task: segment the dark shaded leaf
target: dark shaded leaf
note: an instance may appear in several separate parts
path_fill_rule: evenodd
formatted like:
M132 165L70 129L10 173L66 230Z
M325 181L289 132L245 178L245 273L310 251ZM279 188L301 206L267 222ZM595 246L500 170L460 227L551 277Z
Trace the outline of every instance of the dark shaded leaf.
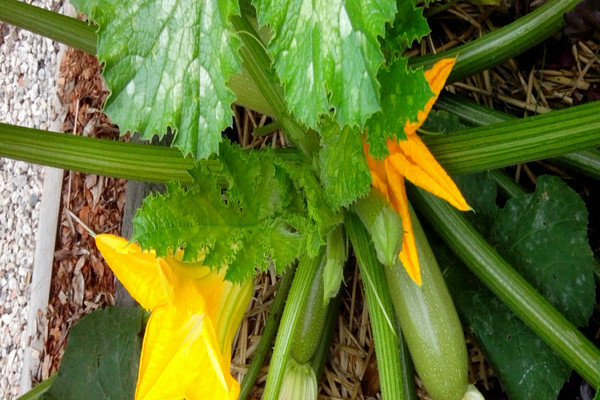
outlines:
M593 38L594 34L600 32L600 1L596 0L583 0L577 4L573 10L565 14L565 23L564 32L571 42L574 43L581 41L591 40Z
M488 361L503 384L505 390L511 399L525 400L554 399L571 371L567 364L490 291L455 257L446 246L433 246L440 265L446 265L444 275L462 321L473 334L481 346Z
M131 308L112 308L97 310L86 316L74 325L70 332L68 341L58 374L49 391L43 395L42 399L79 400L83 399L106 400L125 400L134 398L142 340L141 334L145 312L141 307Z
M347 126L341 129L337 122L328 117L324 117L320 125L321 129L322 147L319 153L319 162L322 182L325 188L325 192L328 203L331 208L336 210L343 206L347 206L354 202L357 197L365 195L369 190L371 183L371 174L368 167L363 150L362 138L358 129Z

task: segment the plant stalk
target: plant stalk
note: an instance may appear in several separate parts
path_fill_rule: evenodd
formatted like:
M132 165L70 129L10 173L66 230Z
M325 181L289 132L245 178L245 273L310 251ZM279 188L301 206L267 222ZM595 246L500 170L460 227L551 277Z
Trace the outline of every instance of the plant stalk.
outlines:
M455 114L464 122L477 126L489 125L503 122L514 121L519 118L481 105L456 95L446 94L439 98L435 105L436 108ZM557 162L586 175L600 180L600 151L596 149L579 150L554 158Z
M315 274L318 272L324 255L324 246L322 246L317 257L311 257L305 256L299 262L289 293L278 331L269 368L269 373L263 395L264 399L276 399L279 393L285 370L287 360L291 355L292 340L297 326L302 318L301 311L305 309L305 303L312 286Z
M374 340L381 385L382 399L405 399L405 393L401 355L401 332L396 328L395 315L383 267L378 261L369 236L359 217L351 213L346 213L345 226L351 241L363 279L365 292Z
M18 398L17 400L37 400L41 398L52 386L53 382L59 374L54 374L41 382L36 386Z
M444 201L422 190L410 186L409 191L412 200L431 225L454 252L477 277L557 353L585 379L597 389L600 385L600 351L569 321L511 267L481 236L462 214Z
M269 310L269 315L266 321L258 346L255 351L247 372L241 382L239 400L245 400L250 394L266 358L271 349L272 343L279 325L284 307L293 279L296 267L294 266L287 270L279 281L276 293L273 301Z
M593 102L588 104L555 111L547 114L513 120L486 126L457 131L450 135L424 137L424 141L436 158L449 174L459 174L503 167L508 165L552 157L584 148L588 148L600 145L600 102Z
M497 168L518 163L555 156L582 148L600 145L600 119L596 118L600 111L600 101L546 114L483 127L466 129L455 135L424 138L425 142L438 160L451 175ZM161 147L115 142L0 124L0 156L73 170L154 182L162 182L177 179L184 183L192 182L187 170L193 168L193 160L183 158L178 150ZM294 150L287 149L291 156ZM134 158L129 154L140 154Z
M188 171L194 167L193 159L183 157L180 151L173 148L122 142L78 136L15 126L0 123L0 157L7 157L19 160L89 173L141 181L164 183L173 180L178 180L182 183L192 183L192 178Z
M22 1L14 0L2 0L0 3L0 20L9 23L80 50L90 54L96 54L97 37L94 27L87 24L86 22L73 18L48 10L28 4Z
M551 0L532 12L503 27L461 46L432 55L409 58L408 64L413 68L423 67L428 70L435 62L445 58L457 57L456 63L448 79L448 83L455 82L482 71L486 70L522 53L545 40L564 26L563 15L574 7L581 0Z
M281 85L276 79L271 69L272 60L265 50L265 45L254 26L245 15L232 17L231 21L243 44L240 53L243 60L243 65L254 82L259 92L268 103L273 112L275 118L280 122L291 141L306 155L310 157L319 149L319 140L315 131L304 129L289 113Z

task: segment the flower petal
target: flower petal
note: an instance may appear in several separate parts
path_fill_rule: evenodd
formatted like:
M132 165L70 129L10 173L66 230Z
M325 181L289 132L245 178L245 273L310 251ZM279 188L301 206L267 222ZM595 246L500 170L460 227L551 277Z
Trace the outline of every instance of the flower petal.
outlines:
M231 285L231 283L224 280L226 269L222 269L218 271L213 270L199 263L185 263L173 257L165 257L158 260L160 274L163 281L163 289L169 303L179 309L180 312L193 314L207 310L212 321L216 321L218 316L219 306L224 285Z
M403 266L413 281L414 281L420 286L422 281L420 271L420 266L415 239L412 227L412 222L410 216L407 197L405 187L404 177L390 164L389 159L385 159L385 163L388 179L390 183L390 187L393 194L393 198L391 203L393 208L398 212L402 220L403 235L402 238L402 247L399 256Z
M390 156L385 160L389 160L394 170L416 185L447 201L459 210L466 211L471 209L453 181L443 168L437 161L423 142L417 135L411 135L405 140L398 143L389 142Z
M149 252L142 252L141 248L135 243L130 243L125 239L117 236L105 234L98 234L95 239L96 244L109 266L131 295L146 309L153 309L167 303L162 287L161 277L158 270L157 259L153 253Z
M449 58L447 59L443 59L435 63L431 69L424 71L424 75L430 86L430 88L434 95L428 100L423 109L418 112L417 117L418 121L414 122L406 121L404 128L407 137L415 134L427 117L438 97L441 91L444 87L447 79L455 63L455 58Z
M213 324L207 314L183 314L170 304L153 310L145 333L135 398L137 400L163 400L168 399L179 400L183 399L194 400L212 399L221 400L230 400L232 391L240 390L229 371L230 360L223 357L219 350Z

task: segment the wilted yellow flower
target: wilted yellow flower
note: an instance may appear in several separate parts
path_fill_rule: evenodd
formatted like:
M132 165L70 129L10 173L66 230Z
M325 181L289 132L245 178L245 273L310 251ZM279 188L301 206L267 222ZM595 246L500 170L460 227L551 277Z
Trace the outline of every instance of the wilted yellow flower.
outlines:
M390 154L381 161L373 158L369 155L367 143L363 146L372 177L372 185L383 194L402 218L403 231L402 248L399 254L400 260L410 276L417 284L421 284L420 268L415 239L413 233L405 187L405 178L435 195L446 200L461 211L471 210L455 184L429 151L416 132L426 119L439 95L454 64L455 59L445 59L438 62L429 70L424 73L434 95L426 104L423 110L418 112L418 122L406 121L404 128L407 140L396 141L388 139L387 146Z
M242 318L254 287L251 279L243 284L234 284L224 279L226 270L214 271L200 263L190 264L181 262L181 252L171 257L158 258L151 252L143 252L138 245L116 236L108 235L98 235L95 240L98 248L115 274L134 298L145 308L152 311L144 336L135 400L172 400L237 399L240 390L238 382L230 375L231 349L233 338Z

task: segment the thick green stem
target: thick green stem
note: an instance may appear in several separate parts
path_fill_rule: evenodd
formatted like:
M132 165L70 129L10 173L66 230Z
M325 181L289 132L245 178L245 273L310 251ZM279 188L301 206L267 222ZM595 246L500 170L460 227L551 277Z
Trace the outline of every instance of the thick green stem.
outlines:
M436 108L455 114L464 122L477 126L489 125L504 122L513 121L517 120L517 117L480 105L474 102L456 95L446 94L438 99L435 105ZM572 169L594 178L600 179L600 152L596 149L586 149L572 152L555 158L558 163L565 165Z
M514 22L464 45L433 55L409 58L409 65L414 68L421 67L429 68L436 62L445 58L457 57L457 62L447 82L454 82L497 65L513 57L518 55L540 43L559 30L564 24L563 14L572 9L580 0L550 0L544 5Z
M450 174L457 174L497 168L522 162L551 157L578 149L600 145L600 119L596 118L600 111L600 101L547 114L478 128L467 129L458 134L449 136L431 137L425 139L431 151ZM80 171L147 181L162 182L177 179L183 182L192 181L187 171L193 167L193 161L186 159L175 149L129 144L55 133L0 124L0 156ZM131 154L144 154L132 158Z
M585 379L597 389L600 384L600 351L571 323L509 265L481 236L462 214L444 201L424 191L410 187L409 192L414 203L438 233L467 267L558 354Z
M184 159L180 151L174 148L113 141L58 133L9 125L0 123L0 157L8 157L19 160L89 173L149 182L167 182L173 180L178 180L183 183L192 183L192 178L187 171L194 167L194 161L188 158Z
M588 149L566 154L563 156L555 158L558 163L583 174L594 178L600 181L600 150L596 149Z
M373 335L381 384L381 390L382 398L390 400L397 399L404 399L403 375L402 364L400 355L402 348L400 342L401 333L396 329L395 316L383 267L378 261L369 236L359 217L347 212L345 220L345 226L353 246L363 280Z
M292 340L297 327L302 318L302 310L304 310L307 297L310 292L314 277L323 261L324 251L324 245L320 251L318 257L303 257L300 261L295 275L292 284L281 320L269 368L269 373L263 395L264 399L276 399L280 389L288 359L291 355Z
M20 27L64 44L91 54L96 54L96 49L97 37L94 28L83 21L60 14L55 12L30 5L22 1L14 0L2 0L0 3L0 20Z
M584 148L588 148L600 145L600 101L536 116L480 127L462 130L450 135L444 135L423 138L433 154L450 174L458 174L503 167L508 165L552 157Z
M276 293L273 301L269 310L269 315L267 319L259 342L245 376L241 383L239 400L245 400L250 394L266 358L271 349L272 343L279 325L284 307L293 279L295 271L295 265L285 272L279 281Z

